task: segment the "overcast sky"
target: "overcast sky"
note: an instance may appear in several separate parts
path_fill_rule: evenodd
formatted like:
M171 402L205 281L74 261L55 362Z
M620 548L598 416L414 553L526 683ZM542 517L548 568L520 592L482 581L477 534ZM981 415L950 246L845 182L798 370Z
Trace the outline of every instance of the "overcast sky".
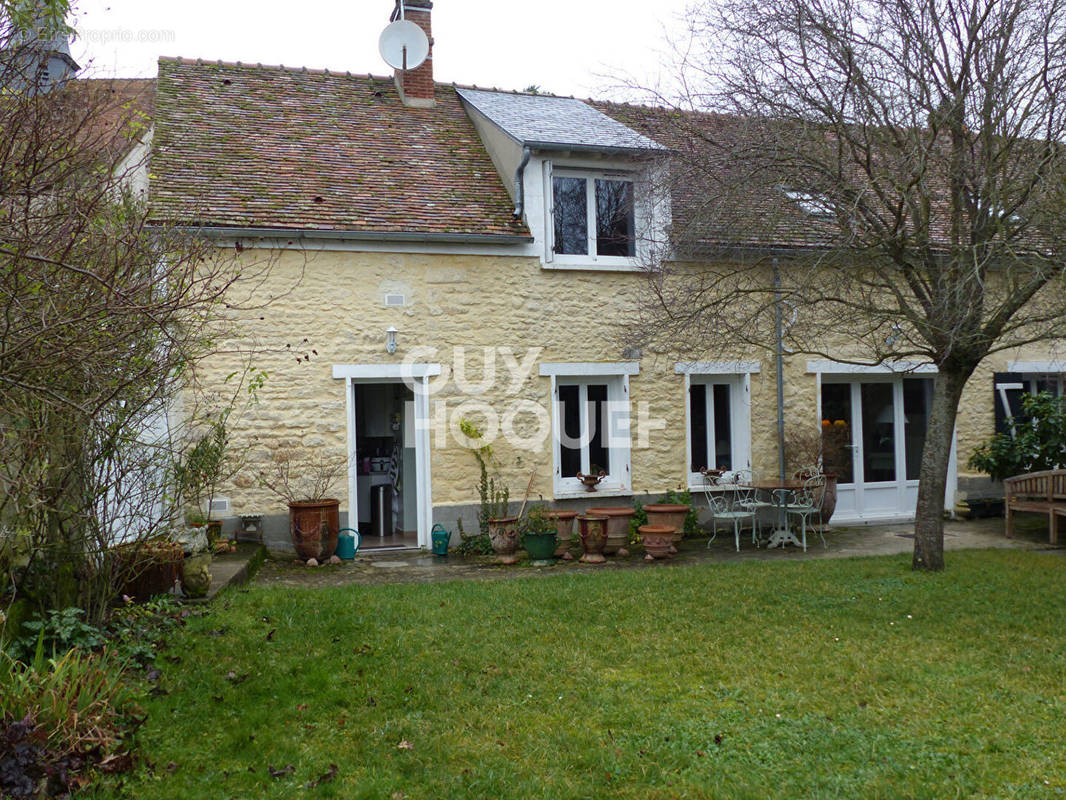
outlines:
M99 77L153 77L159 55L304 66L383 75L391 72L378 53L377 41L393 7L393 0L285 0L185 0L179 3L156 0L80 0L74 22L81 36L71 49L76 60ZM656 78L665 48L665 31L678 29L677 20L689 0L524 0L435 0L433 9L434 65L436 80L520 90L534 83L547 92L584 96L608 94L617 81L601 76L630 74L644 86Z

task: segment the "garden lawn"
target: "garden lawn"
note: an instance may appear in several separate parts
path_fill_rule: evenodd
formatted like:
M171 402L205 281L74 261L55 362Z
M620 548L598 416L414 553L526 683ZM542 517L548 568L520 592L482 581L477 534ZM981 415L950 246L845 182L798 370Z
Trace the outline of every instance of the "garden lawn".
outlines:
M523 798L844 797L848 798L1055 797L1066 794L1066 557L1012 550L952 552L944 574L914 574L907 557L740 563L569 575L541 579L301 590L255 587L220 598L205 617L192 620L156 662L162 673L140 741L147 765L97 794L133 798Z

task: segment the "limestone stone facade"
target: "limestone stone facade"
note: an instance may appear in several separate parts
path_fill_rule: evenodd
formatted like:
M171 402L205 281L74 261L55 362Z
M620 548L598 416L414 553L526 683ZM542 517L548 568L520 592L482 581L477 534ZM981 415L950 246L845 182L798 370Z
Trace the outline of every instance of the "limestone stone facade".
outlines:
M347 452L346 383L333 377L334 365L433 362L442 365L442 375L432 378L430 455L433 517L452 520L466 511L467 528L473 527L478 473L475 460L458 435L458 421L466 418L488 432L494 427L482 410L490 407L499 424L515 406L544 408L542 419L523 411L512 418L517 436L528 440L550 419L550 381L537 370L545 362L626 362L618 334L644 277L638 272L595 272L544 270L536 257L285 249L279 253L260 295L277 297L267 308L236 315L243 347L255 349L254 363L269 375L257 401L235 420L234 443L246 456L246 467L222 493L230 497L234 515L254 510L282 519L284 503L258 486L257 471L268 468L271 452L278 448L316 449L343 459ZM637 359L640 373L630 377L630 404L635 426L638 406L645 403L650 423L645 446L636 427L632 435L631 478L623 495L652 496L687 483L685 380L675 370L676 356L645 354ZM1010 360L1052 358L1045 349L996 357L974 376L963 398L957 430L958 476L972 478L965 465L974 447L993 433L992 372L1005 371ZM740 352L735 358L759 361L759 371L751 373L750 445L753 469L766 475L777 472L776 381L773 358ZM531 497L555 500L551 436L544 436L539 446L516 446L501 433L491 441L494 457L514 500L520 499L533 474ZM784 367L786 429L817 428L818 384L804 357L788 356ZM220 383L239 366L234 355L213 358L202 378ZM384 343L388 327L397 328L397 351L388 355ZM403 295L403 307L387 307L385 295ZM242 257L259 262L264 255L250 247ZM336 490L347 510L345 485Z

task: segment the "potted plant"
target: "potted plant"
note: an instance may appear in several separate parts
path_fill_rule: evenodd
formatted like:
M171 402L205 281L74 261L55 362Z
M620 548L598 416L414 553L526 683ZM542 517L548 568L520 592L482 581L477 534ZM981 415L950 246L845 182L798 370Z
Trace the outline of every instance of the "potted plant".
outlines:
M549 511L542 505L537 504L531 507L526 513L521 522L521 540L533 566L544 566L554 564L554 554L557 542L557 527L556 520L551 517Z
M806 479L820 474L825 476L825 484L817 490L816 504L819 508L818 523L823 529L828 523L836 507L838 475L845 470L850 474L850 430L846 421L841 419L836 420L822 419L819 432L805 430L792 432L786 440L786 452L789 456L790 471L795 478Z
M488 540L499 564L511 565L519 561L516 553L519 543L518 517L509 515L509 488L494 476L489 476L489 463L492 458L491 445L485 444L470 448L479 466L479 481L477 487L480 505L478 513L478 521L482 537ZM460 429L467 439L476 442L484 435L473 423L465 419L460 421Z
M346 473L346 459L329 455L317 450L301 456L289 448L275 451L271 460L271 469L259 475L260 484L284 500L289 510L291 540L298 557L303 561L321 563L334 555L339 533L339 500L331 496L337 484Z
M143 601L155 595L171 592L179 575L182 563L183 552L180 544L167 538L154 537L149 539L121 544L115 549L118 583L121 593Z
M206 526L208 543L212 548L221 537L222 521L210 519L211 508L219 486L238 472L239 466L231 457L229 433L227 423L231 409L227 408L218 414L217 418L209 421L205 432L173 466L174 476L179 494L190 506L187 516L188 524L194 527Z

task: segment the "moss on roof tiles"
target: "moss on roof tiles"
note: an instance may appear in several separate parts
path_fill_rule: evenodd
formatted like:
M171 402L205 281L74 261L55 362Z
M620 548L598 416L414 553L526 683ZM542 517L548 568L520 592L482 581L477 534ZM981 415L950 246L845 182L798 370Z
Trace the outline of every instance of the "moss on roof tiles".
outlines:
M511 200L452 88L438 86L435 109L415 109L402 106L390 79L263 67L210 64L164 59L159 66L155 151L153 155L153 208L160 219L226 226L296 227L356 231L529 235L525 227L511 217Z

